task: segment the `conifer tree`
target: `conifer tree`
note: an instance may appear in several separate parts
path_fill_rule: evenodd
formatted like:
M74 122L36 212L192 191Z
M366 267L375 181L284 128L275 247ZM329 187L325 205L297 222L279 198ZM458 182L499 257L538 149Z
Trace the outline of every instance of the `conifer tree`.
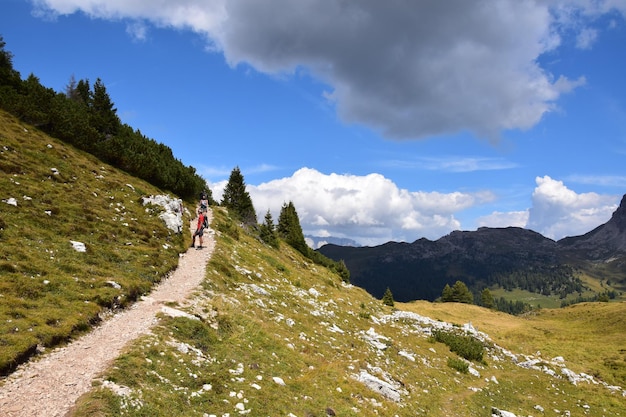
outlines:
M447 283L442 292L441 301L444 302L456 302L469 304L473 304L473 296L466 284L461 281L457 281L451 288Z
M309 248L306 243L295 207L291 201L289 203L285 203L281 209L278 221L277 230L278 235L283 239L291 246L306 256L309 256Z
M90 84L88 79L80 80L76 86L75 94L72 99L82 104L87 107L91 107L92 98L92 94Z
M449 284L446 284L442 292L441 299L442 302L453 302L452 289Z
M13 64L13 54L9 51L5 49L6 43L1 35L0 37L0 86L4 86L4 85L16 88L18 87L21 81L21 77L19 72L14 69Z
M487 287L481 292L481 305L486 308L492 309L495 308L495 302L493 296Z
M271 214L269 208L264 219L264 223L260 225L260 237L262 241L274 248L279 248L279 240L275 228Z
M225 188L221 204L246 225L257 225L257 220L256 213L250 196L246 189L244 178L240 171L239 167L235 167L231 172L228 182Z
M461 281L456 281L452 288L453 301L462 303L471 304L473 303L473 296L466 285L466 284Z
M393 295L389 287L388 286L382 298L382 301L385 305L393 307L394 306L394 302Z
M91 112L92 124L97 130L105 135L113 135L117 133L121 123L119 118L117 115L117 110L106 90L106 88L100 78L98 78L95 83L93 89L93 93L91 107Z

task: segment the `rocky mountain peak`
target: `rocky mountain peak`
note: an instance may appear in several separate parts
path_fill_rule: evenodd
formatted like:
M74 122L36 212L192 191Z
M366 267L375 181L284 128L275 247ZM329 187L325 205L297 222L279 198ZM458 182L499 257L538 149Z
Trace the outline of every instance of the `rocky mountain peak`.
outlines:
M618 208L613 214L609 222L613 223L617 226L618 230L622 231L626 230L626 193L622 198L622 199Z

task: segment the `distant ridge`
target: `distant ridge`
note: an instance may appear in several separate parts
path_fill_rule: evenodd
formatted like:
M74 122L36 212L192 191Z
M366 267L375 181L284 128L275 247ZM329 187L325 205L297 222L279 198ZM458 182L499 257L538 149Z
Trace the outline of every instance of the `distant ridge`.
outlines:
M557 242L531 230L516 227L498 228L482 227L475 231L455 231L435 241L423 238L411 243L390 242L374 247L347 247L331 244L321 247L318 251L334 260L343 260L350 271L352 283L365 289L379 299L388 287L398 301L410 301L421 299L432 301L439 297L446 284L452 285L458 280L463 281L477 296L485 287L518 288L546 295L558 295L563 297L584 290L584 285L578 276L581 270L598 280L609 279L621 290L626 290L626 194L608 222L581 236L565 238Z
M362 246L352 239L346 238L342 238L329 236L325 237L310 235L305 235L305 240L308 246L314 249L318 249L323 246L327 244L333 244L342 246L357 247Z

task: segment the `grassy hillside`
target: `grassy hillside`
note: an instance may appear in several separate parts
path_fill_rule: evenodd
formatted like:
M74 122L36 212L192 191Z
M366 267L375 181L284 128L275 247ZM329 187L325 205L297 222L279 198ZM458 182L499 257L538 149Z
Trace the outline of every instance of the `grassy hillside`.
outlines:
M278 251L267 246L238 226L225 210L215 208L214 216L217 244L203 285L190 307L172 306L189 311L199 319L162 317L151 333L132 344L81 399L71 413L75 416L328 416L490 416L492 407L526 416L613 416L626 415L625 396L624 303L583 304L557 310L543 310L533 316L515 317L467 305L418 302L387 307L363 290L343 283L340 277L312 263L283 243ZM179 252L185 250L190 237L170 232L158 217L159 207L142 207L140 197L161 192L35 130L0 112L0 357L5 370L40 347L55 345L86 329L110 306L124 305L148 289L176 265ZM478 331L466 326L470 335L454 338L474 347L478 340L482 359L467 361L431 336L433 329L460 333L469 321ZM87 252L76 252L70 241L84 242Z
M313 264L283 244L279 250L271 249L241 230L223 209L214 209L214 229L218 230L216 248L207 270L207 276L202 291L186 311L199 319L161 317L153 333L135 342L95 384L92 392L82 397L73 416L232 416L236 415L271 416L490 416L492 407L522 415L578 415L609 416L626 415L623 390L610 385L626 385L624 377L623 325L624 303L578 305L562 310L547 310L530 317L515 317L469 305L416 303L386 306L361 289L342 283L339 277ZM485 339L484 361L467 362L428 335L433 327L460 331L469 320L479 331L474 336ZM589 371L593 382L569 380L563 369L578 377ZM466 373L458 363L470 366ZM596 345L595 351L583 352Z
M0 110L0 375L10 372L16 365L44 348L54 346L87 329L108 309L125 305L147 291L176 266L179 252L183 252L189 237L171 232L158 216L162 209L157 206L143 206L141 197L163 193L148 184L102 163L93 157L44 134ZM84 243L86 252L76 251L70 241Z

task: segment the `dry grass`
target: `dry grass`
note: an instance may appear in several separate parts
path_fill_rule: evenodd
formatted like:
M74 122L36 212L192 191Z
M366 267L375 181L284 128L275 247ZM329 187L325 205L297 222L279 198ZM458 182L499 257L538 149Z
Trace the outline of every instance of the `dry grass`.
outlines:
M154 208L147 211L140 201L142 197L161 193L158 189L100 162L91 156L47 136L0 111L0 200L0 306L0 374L7 372L42 348L55 346L90 328L106 309L123 307L144 293L176 266L178 253L186 247L185 236L172 234L158 217L159 210ZM70 241L85 243L86 252L77 252ZM122 289L115 289L109 281L118 283ZM6 204L13 197L17 205Z
M418 332L415 323L409 320L378 322L395 311L358 288L343 285L339 277L322 268L315 266L284 245L277 252L241 229L237 239L222 233L217 238L217 246L209 265L203 293L189 311L201 317L202 321L163 318L153 335L137 343L102 378L131 388L127 398L99 388L82 398L74 417L100 411L92 406L100 401L107 415L150 416L226 415L325 416L327 406L341 416L487 416L492 405L522 415L561 416L566 410L576 415L626 415L622 398L603 387L586 384L574 385L564 379L520 367L490 349L485 365L474 363L470 365L482 375L462 374L448 366L449 358L459 358L445 346ZM576 306L553 318L548 311L537 316L520 318L467 305L417 302L408 304L395 303L397 308L459 325L470 322L481 331L489 333L494 342L510 349L518 355L545 351L545 357L552 353L546 331L556 332L575 316L567 311L580 311L579 318L588 316ZM402 400L396 403L354 379L362 370L397 384ZM580 323L580 328L608 325L612 312L618 313L624 305L594 305L588 308L600 307L595 320ZM561 353L571 369L591 367L591 362L577 363L571 353L582 345L567 346L561 340ZM214 229L230 230L232 222L224 211L215 209ZM365 335L370 331L383 337L379 340L386 348L374 347ZM184 353L178 348L182 344L199 349L203 354ZM273 377L280 377L286 385L275 383ZM128 404L141 400L141 404L132 409ZM613 330L616 336L623 328L618 324Z

